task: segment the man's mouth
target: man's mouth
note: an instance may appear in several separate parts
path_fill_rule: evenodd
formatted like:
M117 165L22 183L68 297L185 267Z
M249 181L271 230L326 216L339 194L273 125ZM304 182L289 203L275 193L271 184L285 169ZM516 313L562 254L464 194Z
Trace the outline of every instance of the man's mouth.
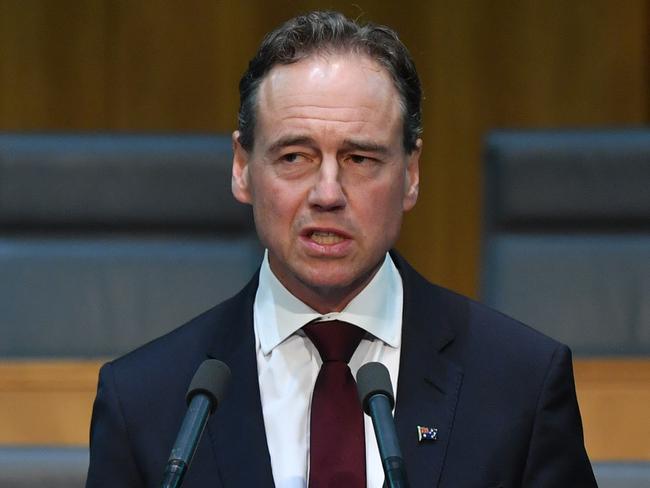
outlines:
M311 239L318 244L323 245L333 245L341 242L345 240L343 236L332 232L320 231L313 231L310 235Z

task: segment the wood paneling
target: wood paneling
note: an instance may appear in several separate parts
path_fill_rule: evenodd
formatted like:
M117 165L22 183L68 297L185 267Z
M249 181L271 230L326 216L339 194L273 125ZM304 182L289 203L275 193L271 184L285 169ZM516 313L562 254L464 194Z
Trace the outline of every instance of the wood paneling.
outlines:
M424 84L425 147L422 164L421 198L415 210L407 216L399 247L428 278L470 295L476 295L479 258L481 193L481 144L484 133L494 127L538 127L647 124L650 120L650 0L567 2L563 0L535 1L496 0L416 1L331 0L326 7L395 27L412 51ZM296 13L324 6L321 1L206 0L130 2L126 0L0 0L0 130L232 131L236 124L238 79L264 33Z
M0 362L0 443L86 445L88 441L88 430L100 363L95 361L77 362ZM576 360L575 373L578 396L584 424L586 445L592 460L650 460L650 417L647 412L650 401L650 360Z
M113 41L107 53L111 106L108 115L107 124L120 130L189 131L230 130L236 122L236 97L237 81L233 74L244 66L230 67L232 38L237 38L232 31L234 13L214 2L191 1L187 2L120 2L112 4L108 16L108 30Z
M107 40L103 23L105 15L104 2L100 0L77 1L73 0L50 1L28 0L21 1L0 0L0 130L81 130L102 128L105 120L106 86L104 52Z
M650 360L575 360L574 370L578 396L584 427L585 441L591 460L650 460Z
M0 444L46 444L87 445L92 406L97 386L97 380L100 363L96 361L73 362L69 361L46 361L36 362L0 362Z

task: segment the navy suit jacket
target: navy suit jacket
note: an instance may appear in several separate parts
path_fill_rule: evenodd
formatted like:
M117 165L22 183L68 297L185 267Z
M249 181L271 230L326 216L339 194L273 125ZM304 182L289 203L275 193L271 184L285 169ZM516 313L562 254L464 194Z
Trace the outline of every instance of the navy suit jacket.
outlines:
M395 415L396 427L412 487L476 488L480 487L577 488L597 486L584 447L569 348L526 326L462 296L428 283L398 256L394 256L404 284L403 338ZM169 453L186 410L184 395L195 371L205 358L217 358L229 364L233 377L225 400L210 420L184 482L184 487L239 488L274 486L265 434L258 383L252 310L257 284L257 275L240 293L170 333L106 365L101 370L92 419L88 487L159 487ZM437 428L438 440L418 442L417 425Z

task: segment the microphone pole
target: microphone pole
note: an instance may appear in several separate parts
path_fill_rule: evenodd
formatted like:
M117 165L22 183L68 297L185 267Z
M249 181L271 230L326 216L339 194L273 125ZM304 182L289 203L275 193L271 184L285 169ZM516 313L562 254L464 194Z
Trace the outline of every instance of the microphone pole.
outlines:
M188 390L186 397L188 408L167 462L161 488L176 488L180 487L190 464L208 420L210 414L214 412L223 398L228 383L230 379L230 370L226 364L215 359L210 359L203 362L196 371Z
M395 402L389 372L383 364L376 362L371 362L362 366L357 373L357 387L360 400L364 410L372 419L385 477L385 486L392 488L409 488L406 471L396 432L392 411Z

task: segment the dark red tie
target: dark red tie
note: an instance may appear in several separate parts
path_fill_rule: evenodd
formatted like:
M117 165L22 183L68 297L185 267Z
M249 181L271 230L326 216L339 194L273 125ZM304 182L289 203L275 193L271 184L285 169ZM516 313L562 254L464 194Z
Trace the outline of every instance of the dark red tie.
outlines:
M309 323L302 328L318 350L323 362L315 384L311 407L309 488L366 488L365 444L363 412L357 394L355 381L347 364L365 334L363 330L351 324L339 321Z

